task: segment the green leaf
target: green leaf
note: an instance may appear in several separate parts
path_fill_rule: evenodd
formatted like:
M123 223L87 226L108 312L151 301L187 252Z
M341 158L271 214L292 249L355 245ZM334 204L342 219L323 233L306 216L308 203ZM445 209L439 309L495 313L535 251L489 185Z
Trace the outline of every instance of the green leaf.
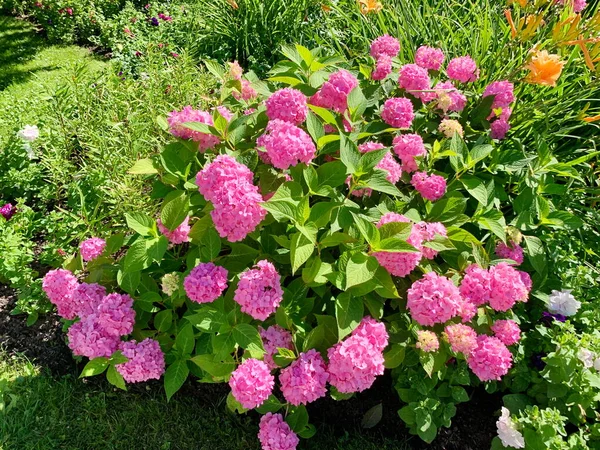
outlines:
M217 232L214 228L209 228L203 235L200 239L200 254L204 262L213 261L218 257L221 251L221 239Z
M292 265L292 273L295 273L310 257L313 253L315 248L315 244L310 241L304 234L300 233L295 233L292 237L291 245L290 250L290 254Z
M309 419L307 410L304 405L292 407L291 413L286 417L286 421L290 427L294 432L298 432L304 429L308 424Z
M186 154L187 150L181 143L175 143L166 146L162 151L160 155L160 160L163 167L168 173L179 179L185 179L188 171L189 160Z
M404 361L406 348L398 344L392 344L392 346L383 354L384 358L384 366L389 369L397 368Z
M219 378L226 377L232 373L236 369L236 364L234 360L217 361L213 355L204 354L206 355L199 355L192 358L191 361L197 365L203 370L213 376Z
M298 358L293 351L286 348L277 348L278 352L273 355L273 360L278 366L282 368L286 367Z
M547 263L546 256L544 248L542 241L538 238L533 236L524 236L525 246L527 256L534 269L539 273L543 275L546 273L547 267Z
M341 339L350 334L359 324L363 317L364 309L364 305L361 298L354 298L348 293L344 292L337 296L335 307L336 317L338 328L338 337Z
M362 155L359 151L355 143L348 138L344 135L340 135L340 156L342 163L347 167L346 173L351 174L356 172Z
M475 198L480 203L484 206L487 206L489 203L488 192L484 182L480 179L474 176L468 175L464 175L459 179L469 194Z
M406 240L393 237L392 238L382 239L378 246L372 249L378 251L397 252L402 252L415 253L419 251L412 245L407 243Z
M334 114L328 109L321 107L309 104L308 106L310 110L320 117L328 124L336 126L337 124L336 118ZM318 146L321 147L321 145Z
M173 313L171 309L167 309L160 312L155 315L154 320L154 325L157 330L165 332L171 327L172 321Z
M317 431L315 426L311 424L308 424L305 428L297 433L298 436L304 439L309 439L313 437L316 433L316 431Z
M387 178L388 175L386 171L376 169L371 176L366 180L366 186L376 191L385 193L394 196L401 196L400 192L396 186L388 181Z
M261 359L263 356L265 351L263 345L262 340L258 331L255 327L249 324L242 323L237 325L233 328L233 336L237 344L248 351L253 358Z
M506 223L503 215L500 211L496 210L490 210L478 218L477 222L480 228L488 230L495 234L499 238L504 242L506 241Z
M493 151L494 147L489 144L484 144L482 145L478 145L472 148L470 152L470 155L468 167L469 169L473 167L480 161L484 159Z
M362 154L358 165L357 172L362 173L367 173L375 168L388 152L389 154L389 149L384 148L382 149L372 151Z
M309 111L307 115L306 122L307 129L309 134L315 143L317 143L321 137L325 136L324 128L322 124L318 118L313 113Z
M242 406L240 402L236 400L232 393L233 392L229 392L226 399L226 404L228 408L230 411L235 413L242 414L248 411L247 409Z
M141 271L129 272L125 272L120 269L117 275L117 281L120 287L126 292L131 295L133 295L140 283L141 279Z
M208 71L212 74L217 78L221 80L223 80L225 76L225 71L221 64L220 64L216 61L206 59L208 60L203 60L204 63Z
M348 96L347 102L351 117L353 121L357 121L361 117L365 110L367 106L367 100L363 93L361 89L357 86L352 90Z
M168 402L174 394L181 388L189 375L189 370L186 361L179 359L170 365L165 372L164 377L164 385L167 397Z
M122 390L127 390L126 387L125 381L120 373L116 369L114 365L109 365L106 375L109 383Z
M467 203L467 199L457 192L457 195L452 196L446 195L446 197L434 203L428 216L428 221L432 222L437 221L445 223L453 223L460 214L464 213Z
M189 236L192 242L198 244L208 230L214 227L211 216L208 214L203 217L195 222L191 228L189 234Z
M364 415L361 421L362 428L369 429L375 427L381 420L383 416L383 408L382 403L378 403L378 404L369 409Z
M139 271L147 267L148 259L147 249L145 240L139 239L131 245L127 252L123 261L123 270L126 272L134 272Z
M153 160L149 158L139 160L129 169L127 173L136 175L141 174L154 174L159 173L155 166Z
M147 236L151 235L155 224L154 220L142 213L136 212L126 213L125 216L128 227L135 231L143 236Z
M262 207L271 213L278 222L289 220L296 221L299 214L298 213L300 203L304 196L302 187L299 183L293 182L286 182L279 187L273 196L269 201L262 203Z
M371 247L378 247L380 239L380 233L376 226L371 222L365 218L354 213L351 213L354 219L354 223L363 237Z
M185 219L188 215L189 211L189 199L184 191L174 191L169 194L165 200L165 202L162 207L161 214L161 222L166 228L172 231L176 229Z
M343 162L339 161L331 161L333 162L328 162L320 166L316 169L318 177L319 186L325 186L336 187L340 186L344 184L347 177L345 170L345 166Z
M269 412L274 413L280 410L284 406L274 395L270 395L266 401L258 407L254 409L261 414L265 414Z
M181 356L190 355L193 351L195 344L194 332L191 324L188 323L181 328L177 334L175 344L178 351Z
M227 322L227 318L224 313L210 306L204 306L195 314L185 316L185 319L201 331L208 332L218 332Z
M98 375L102 373L107 369L108 365L108 358L102 357L97 357L90 360L86 365L82 371L79 377L80 378Z
M161 235L160 237L150 240L146 240L146 253L148 260L156 262L160 264L166 251L168 247L168 240L165 236Z
M359 285L373 279L377 270L379 265L376 259L363 253L352 254L346 268L346 284L345 288L346 290L354 286Z

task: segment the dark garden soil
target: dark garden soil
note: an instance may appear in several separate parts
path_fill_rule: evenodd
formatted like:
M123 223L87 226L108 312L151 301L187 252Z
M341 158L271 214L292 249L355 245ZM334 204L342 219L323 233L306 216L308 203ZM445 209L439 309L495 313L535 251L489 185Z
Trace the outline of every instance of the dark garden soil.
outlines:
M23 354L38 365L47 369L54 376L79 373L83 364L77 365L65 343L61 324L57 315L52 313L40 317L34 325L27 327L25 315L14 316L10 314L16 300L16 292L0 284L0 348L11 354L18 353ZM361 422L365 413L378 404L382 403L383 417L375 427L363 431L364 435L373 436L375 442L383 436L405 442L409 434L396 412L402 406L394 390L390 374L386 373L377 380L372 388L348 400L342 401L324 398L308 406L311 423L322 426L339 437L350 435L361 427ZM482 390L478 389L473 392L469 402L457 405L457 412L450 429L441 429L435 441L428 446L417 437L410 436L409 444L413 450L427 449L436 450L485 450L490 448L492 438L496 435L495 416L501 405L501 396L487 394ZM204 384L188 381L177 395L192 397L203 403L217 404L222 402L229 390L227 384ZM142 395L146 392L162 389L162 383L158 381L130 386L129 393ZM99 376L84 381L91 384L105 384Z

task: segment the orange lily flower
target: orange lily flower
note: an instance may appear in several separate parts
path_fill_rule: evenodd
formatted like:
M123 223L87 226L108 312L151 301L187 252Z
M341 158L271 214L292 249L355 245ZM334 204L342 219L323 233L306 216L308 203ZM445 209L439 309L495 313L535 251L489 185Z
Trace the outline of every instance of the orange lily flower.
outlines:
M557 81L560 76L565 63L561 61L559 55L554 54L550 54L545 50L540 51L535 51L529 63L524 68L530 70L530 72L526 78L526 82L548 86L555 86Z
M358 0L359 2L362 14L367 14L373 12L378 13L383 7L382 5L379 1L375 0Z

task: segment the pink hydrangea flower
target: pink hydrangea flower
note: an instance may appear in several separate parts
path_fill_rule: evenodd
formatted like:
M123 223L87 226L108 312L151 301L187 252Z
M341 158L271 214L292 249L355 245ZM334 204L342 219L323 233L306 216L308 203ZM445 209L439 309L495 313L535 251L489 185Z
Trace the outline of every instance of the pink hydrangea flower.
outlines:
M211 217L215 225L217 231L222 238L226 238L230 242L236 242L242 240L258 226L266 216L267 212L261 205L263 201L263 197L257 192L258 188L252 185L248 186L249 191L244 194L237 200L233 199L214 205L215 207L211 212Z
M415 63L419 66L425 69L434 70L438 71L441 67L445 58L445 56L442 50L438 48L434 48L426 46L420 46L415 55Z
M472 303L468 301L464 301L461 305L458 315L461 319L463 323L468 323L476 316L478 311L477 306Z
M444 332L453 352L458 353L462 353L465 355L469 355L477 346L477 334L474 329L467 325L461 324L454 324L446 327Z
M193 269L184 281L184 288L188 297L193 301L199 303L210 303L219 298L227 286L227 279L228 273L226 269L210 262L208 263L201 263Z
M487 86L483 94L483 97L494 96L494 99L492 105L493 109L501 108L505 108L509 107L511 103L515 101L514 90L514 84L506 80L502 81L497 81L493 82Z
M302 129L288 122L277 119L270 121L266 128L266 133L257 139L257 145L265 147L268 160L274 167L285 170L302 162L308 165L314 159L316 152L316 147L310 136Z
M403 98L390 98L384 103L383 110L381 114L382 119L389 125L396 128L409 128L412 124L414 117L413 106L409 99Z
M446 180L441 176L433 174L429 175L424 172L417 172L412 175L411 183L416 190L420 193L422 197L433 202L438 200L444 196L446 192Z
M403 134L394 138L393 143L394 152L395 152L402 162L402 170L409 173L417 171L418 169L415 157L421 156L425 156L427 152L422 139L418 134Z
M568 3L564 0L557 0L558 3L563 5L568 4L573 7L573 11L576 13L579 13L584 10L587 5L587 4L586 0L568 0Z
M326 387L328 376L325 363L321 355L316 350L312 349L305 353L300 353L299 357L289 366L281 371L279 378L283 395L287 401L293 405L307 404L325 396L327 392Z
M234 295L234 300L241 306L241 310L258 320L266 320L277 308L281 302L283 297L283 291L281 287L281 279L272 263L266 260L261 260L257 264L255 269L249 269L241 274L239 283Z
M120 349L123 355L130 360L125 363L116 365L116 369L123 377L126 382L131 383L143 382L152 379L159 379L165 371L165 362L164 355L160 347L159 343L155 340L148 338L138 343L135 341L121 342Z
M477 337L477 346L472 352L467 359L468 366L481 381L500 380L502 376L506 375L512 365L512 355L505 345L498 338L482 335Z
M421 235L424 241L430 241L434 240L436 236L447 237L447 232L446 228L442 223L436 222L432 222L428 223L424 222L421 222L416 225L420 228ZM439 251L423 246L421 250L424 257L428 259L434 259L437 255Z
M259 331L263 344L265 350L264 361L271 370L277 369L279 366L274 361L272 357L278 353L278 348L283 348L293 350L294 348L291 333L276 324L267 328L266 330L259 326Z
M479 70L474 60L468 56L453 58L449 63L447 69L447 73L450 78L464 83L476 81L479 77Z
M498 256L504 259L510 259L516 262L517 265L521 265L524 260L524 252L522 247L521 247L513 241L510 241L508 246L502 242L499 242L496 247L495 252Z
M422 256L421 250L423 238L419 227L413 225L407 242L419 251L413 252L387 252L381 251L372 253L382 267L383 267L391 274L400 277L404 277L414 270L421 260ZM386 223L395 222L411 223L409 219L396 213L386 213L377 224L378 229Z
M269 412L262 417L260 421L258 437L261 444L262 450L296 450L299 440L297 436L283 419L282 414L274 414Z
M436 352L439 348L439 341L437 336L434 332L426 330L418 330L417 333L418 339L415 347L425 352Z
M491 295L490 276L489 272L475 264L468 266L459 288L461 295L467 300L477 306L485 305L489 300Z
M72 310L75 315L83 319L96 312L99 305L106 295L106 289L102 286L94 283L94 284L81 283L73 291L71 300L72 304Z
M522 271L518 271L522 281L528 293L529 292L530 292L532 288L533 284L531 277L527 272Z
M234 397L245 409L252 409L257 407L264 403L271 394L274 386L274 377L265 363L256 359L250 358L241 363L232 374L229 383Z
M436 96L436 92L422 92L425 91L431 90L431 82L427 70L415 64L407 64L401 67L398 81L399 87L404 89L413 96L420 99L424 102L428 102L434 99Z
M490 123L490 135L492 139L503 140L511 127L507 120L501 119L497 119Z
M330 75L329 79L325 82L317 93L310 99L310 103L316 106L332 109L341 113L347 109L347 98L349 94L354 88L358 86L358 81L356 77L344 69L338 71Z
M422 326L432 326L437 323L443 323L458 315L464 302L457 287L448 279L433 272L430 272L425 274L421 280L415 282L407 292L407 307L410 312L413 319Z
M172 111L168 116L168 122L171 134L182 139L192 140L199 143L199 151L203 152L215 146L220 142L219 138L211 134L194 131L183 126L184 123L191 122L196 122L213 126L213 120L211 114L205 111L195 110L190 106L185 106L182 111Z
M119 336L107 333L98 320L97 315L93 314L78 322L70 326L67 334L69 342L68 345L75 355L84 356L92 359L98 357L110 357L118 348L120 341Z
M386 56L390 58L397 56L400 50L400 45L399 41L395 38L386 34L379 37L373 41L370 47L370 55L376 59L378 59L383 56Z
M450 111L460 112L465 108L467 101L466 96L456 89L451 81L437 83L434 88L437 98L438 98L437 107L441 109L446 113Z
M191 228L189 224L189 216L184 219L184 220L176 229L172 231L165 227L159 219L157 221L157 226L160 232L173 244L181 244L190 241L189 234Z
M277 91L270 96L265 103L266 105L266 113L270 120L278 119L298 125L304 122L308 113L307 100L306 96L298 90L291 88L285 88Z
M104 297L98 306L96 314L88 317L95 317L98 324L107 335L116 336L122 336L130 334L133 330L133 326L135 322L135 311L133 308L133 300L129 295L123 294L113 293Z
M196 183L199 188L199 192L205 197L205 199L214 203L220 203L224 197L227 197L230 192L239 190L237 188L240 184L245 185L253 183L253 173L244 165L238 162L232 157L228 155L219 155L210 163L206 164L204 168L197 174Z
M100 238L92 238L84 241L80 243L80 252L82 257L84 261L90 261L96 258L102 254L106 245L106 241Z
M375 70L371 73L371 78L376 81L385 79L392 71L392 61L391 57L384 55L377 59Z
M243 68L239 65L238 61L237 61L232 62L234 63L230 62L226 63L230 66L229 74L233 79L240 80L242 79L243 72Z
M513 307L517 301L526 301L528 296L528 291L518 271L506 263L501 263L489 269L490 277L490 299L489 303L492 308L497 311L506 311Z
M366 338L374 348L382 352L388 344L389 335L388 334L384 323L378 321L369 316L365 316L361 321L357 327L352 332L352 336L361 336Z
M50 300L57 308L58 314L63 318L71 320L75 318L75 312L71 301L73 292L78 285L77 279L70 271L63 269L56 269L48 272L45 276L42 283L42 288Z
M498 320L490 327L496 337L504 344L508 346L515 344L520 340L520 329L517 323L512 320Z
M241 92L236 91L232 91L233 97L238 100L243 100L247 101L256 98L258 94L249 81L241 78Z
M217 106L216 109L220 115L224 118L229 122L233 117L234 115L227 107L223 106Z

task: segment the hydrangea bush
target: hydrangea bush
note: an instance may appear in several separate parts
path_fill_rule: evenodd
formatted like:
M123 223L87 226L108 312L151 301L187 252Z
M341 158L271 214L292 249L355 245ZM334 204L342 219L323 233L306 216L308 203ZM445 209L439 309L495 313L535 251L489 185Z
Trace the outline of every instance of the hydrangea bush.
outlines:
M541 187L575 175L558 162L541 159L534 165L522 151L500 151L497 143L509 133L511 113L516 100L511 80L497 80L482 89L475 85L481 71L468 55L447 55L431 46L417 49L415 61L398 61L398 41L387 35L374 41L369 58L350 62L299 46L283 48L286 59L272 68L269 79L261 82L232 62L226 69L209 60L206 67L222 81L219 97L210 111L199 111L187 104L157 121L175 137L156 157L136 162L130 173L147 176L152 199L162 199L158 218L133 212L125 218L133 233L81 243L85 283L63 268L47 275L43 287L69 325L69 344L75 354L91 358L82 375L106 373L110 382L123 388L129 383L162 377L168 399L193 375L203 382L229 382L228 407L241 413L255 408L261 415L259 439L264 449L291 449L314 433L305 405L328 395L340 401L368 389L386 369L392 371L395 387L404 405L398 413L413 433L431 443L440 427L449 427L458 403L469 400L469 386L481 384L493 392L522 355L521 336L532 298L541 303L547 272L543 244L534 234L538 226L559 227L571 216L564 211L536 213L522 205L520 180L524 173L543 173Z

